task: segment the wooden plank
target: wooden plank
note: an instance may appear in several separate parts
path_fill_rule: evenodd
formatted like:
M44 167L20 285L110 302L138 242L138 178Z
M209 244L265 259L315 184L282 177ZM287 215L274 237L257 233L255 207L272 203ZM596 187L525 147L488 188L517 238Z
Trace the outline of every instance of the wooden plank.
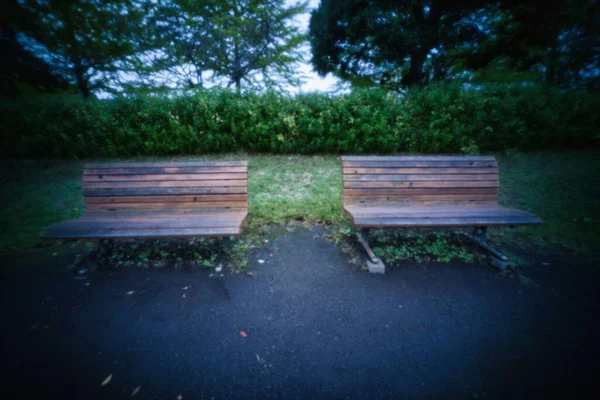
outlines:
M107 175L111 174L116 175L141 174L202 174L225 173L246 173L249 169L245 166L240 166L238 167L158 167L136 168L88 168L84 169L84 175L95 175L100 174Z
M388 168L404 168L427 167L431 168L434 167L449 167L453 168L460 167L493 167L497 166L496 161L472 161L463 160L459 161L347 161L343 162L343 168L356 168L360 167L365 168L369 167Z
M474 167L459 167L455 168L433 167L411 168L375 168L343 168L343 174L346 175L369 174L376 174L383 175L388 174L392 175L401 174L496 174L499 172L498 167L484 167L480 168Z
M446 194L442 195L386 195L374 197L344 197L344 203L357 203L364 202L368 203L391 202L421 202L425 201L434 202L463 201L463 202L474 201L497 201L497 195L493 194L471 194L457 195Z
M158 168L169 167L206 167L229 166L248 166L248 161L191 161L189 162L102 162L98 163L92 162L86 164L86 168L153 168L160 167Z
M71 230L102 230L147 229L166 229L187 228L238 227L241 225L243 218L236 216L222 216L208 217L198 218L169 218L141 220L133 220L125 219L108 221L104 220L75 220L55 225L49 229L49 231L56 230L60 231Z
M498 188L420 188L418 189L348 189L344 190L343 195L344 198L362 197L371 198L376 198L384 196L405 196L407 197L421 195L466 195L479 194L494 195L498 193Z
M245 218L249 212L244 208L234 208L230 209L218 208L205 208L203 209L183 209L139 210L119 210L115 211L101 210L90 211L78 218L77 220L95 220L118 221L123 219L134 220L146 220L156 218L158 219L197 218L217 216L233 216Z
M495 161L495 156L480 156L458 155L445 155L441 156L437 155L415 156L402 156L342 156L342 161L433 161L458 161L462 160L483 161Z
M390 189L413 188L490 188L495 188L499 187L499 181L495 180L491 181L425 181L419 182L415 181L411 182L344 182L343 185L344 189Z
M102 197L89 197L85 198L86 204L120 203L159 203L182 202L217 202L222 201L226 202L231 201L247 201L249 196L242 194L234 194L232 195L200 195L162 196L124 196Z
M401 218L391 219L354 219L354 224L359 227L370 227L374 228L381 227L447 227L476 226L509 225L540 224L541 220L536 217L467 217L463 218L444 218L422 219L405 219Z
M44 232L41 237L48 238L61 238L65 239L72 238L87 238L92 239L109 238L113 239L126 238L152 238L175 237L211 237L234 236L239 236L241 229L234 227L222 227L220 228L190 228L168 229L122 230L89 230L85 229L81 230Z
M206 180L247 180L247 173L216 173L212 174L151 174L111 175L102 175L104 174L86 175L83 176L83 182L109 182L132 181L183 181Z
M353 210L348 208L344 208L355 218L366 219L385 219L389 218L412 219L431 219L446 218L501 217L528 217L532 215L528 213L516 210L496 209L479 209L474 207L470 209L468 208L457 207L453 210L439 210L431 209L427 212L411 210L412 207L398 207L406 209L404 211L384 212L377 212L371 211L371 207L362 207L364 211Z
M84 197L101 197L124 196L156 196L179 195L197 195L230 194L247 194L247 187L207 187L197 188L160 188L138 189L100 189L84 190Z
M343 180L346 182L367 181L378 182L401 181L416 181L414 182L423 181L498 181L498 174L480 174L476 175L460 174L419 174L413 175L399 174L397 175L344 175Z
M221 181L207 180L196 180L192 181L151 181L117 182L83 182L82 187L85 189L112 189L135 188L174 188L205 187L247 187L248 181L246 180L225 180Z
M393 227L404 228L431 227L449 227L472 226L512 225L536 225L541 223L540 219L536 217L480 217L474 218L446 218L424 219L405 219L401 218L393 219L360 219L358 218L354 220L354 225L367 228L389 228Z
M247 207L248 205L247 201L231 201L229 202L181 202L159 203L114 203L108 204L104 203L100 204L89 204L86 206L88 210L117 209L168 209L191 208L238 208Z

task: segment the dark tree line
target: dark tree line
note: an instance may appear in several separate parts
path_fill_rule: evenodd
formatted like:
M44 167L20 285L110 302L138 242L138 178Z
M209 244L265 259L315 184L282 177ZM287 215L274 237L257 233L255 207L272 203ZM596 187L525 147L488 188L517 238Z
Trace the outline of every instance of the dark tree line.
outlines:
M344 80L360 85L381 85L396 89L424 85L431 81L463 75L507 77L515 73L529 74L549 83L577 87L597 87L600 49L600 3L596 0L531 0L526 2L515 0L458 0L454 1L434 0L423 1L349 0L322 0L318 8L312 12L310 23L310 37L312 48L312 64L321 75L332 73Z
M282 0L6 0L0 5L0 94L12 96L21 93L63 91L77 92L87 98L101 91L119 93L199 88L214 85L231 87L237 90L298 85L302 79L297 68L310 42L313 68L321 75L332 74L356 86L379 86L396 90L448 79L538 81L571 88L597 89L599 85L600 43L600 0L493 0L404 0L323 0L311 14L309 32L302 32L295 21L298 16L307 12L307 3L302 2L289 6Z

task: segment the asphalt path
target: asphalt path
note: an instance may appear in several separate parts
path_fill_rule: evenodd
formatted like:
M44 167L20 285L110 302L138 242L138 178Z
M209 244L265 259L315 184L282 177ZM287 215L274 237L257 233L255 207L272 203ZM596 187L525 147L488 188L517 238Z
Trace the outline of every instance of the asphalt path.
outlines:
M597 320L600 312L599 269L566 256L528 255L532 264L522 272L532 281L527 283L483 265L447 264L411 264L389 270L385 276L372 275L349 265L334 244L324 240L319 228L283 235L251 255L252 274L215 274L211 271L188 272L171 270L103 269L91 272L87 280L76 280L64 267L70 254L40 258L2 277L0 286L2 325L2 371L0 375L3 398L134 398L147 399L384 398L454 398L459 399L577 397L596 392L594 381L600 369Z

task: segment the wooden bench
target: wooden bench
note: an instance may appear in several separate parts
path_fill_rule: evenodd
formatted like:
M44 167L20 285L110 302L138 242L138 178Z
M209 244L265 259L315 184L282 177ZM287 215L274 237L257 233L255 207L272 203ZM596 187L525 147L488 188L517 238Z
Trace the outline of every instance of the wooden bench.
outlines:
M162 162L158 163L90 163L85 166L82 185L87 213L80 218L51 226L42 234L42 238L153 238L176 237L226 237L239 235L248 212L248 162Z
M532 213L500 206L497 202L500 183L497 162L493 156L409 156L375 157L346 156L342 158L343 170L343 203L345 212L351 216L354 225L358 228L437 228L478 227L478 235L474 236L464 233L468 237L476 241L502 259L507 259L485 243L485 228L492 226L508 226L542 224L541 219ZM358 236L374 262L381 262L372 253L364 236Z

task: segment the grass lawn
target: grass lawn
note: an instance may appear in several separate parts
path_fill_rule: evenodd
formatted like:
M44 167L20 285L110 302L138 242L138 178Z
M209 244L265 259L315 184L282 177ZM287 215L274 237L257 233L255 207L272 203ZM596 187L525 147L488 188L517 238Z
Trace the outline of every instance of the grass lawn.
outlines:
M497 237L515 241L530 241L540 244L546 243L563 245L593 254L600 246L600 229L596 226L600 219L600 203L597 199L600 194L600 150L586 151L521 153L510 155L498 155L501 171L502 191L500 200L502 204L532 211L539 215L545 222L542 226L498 231ZM346 220L341 207L341 164L338 156L286 156L233 154L198 157L175 157L168 160L182 160L247 159L250 164L249 180L250 221L255 224L284 222L297 219L330 221L336 223ZM38 243L40 232L48 225L77 216L84 212L81 196L80 181L84 162L62 161L17 161L5 160L0 162L0 185L2 192L0 218L0 255L17 254Z

